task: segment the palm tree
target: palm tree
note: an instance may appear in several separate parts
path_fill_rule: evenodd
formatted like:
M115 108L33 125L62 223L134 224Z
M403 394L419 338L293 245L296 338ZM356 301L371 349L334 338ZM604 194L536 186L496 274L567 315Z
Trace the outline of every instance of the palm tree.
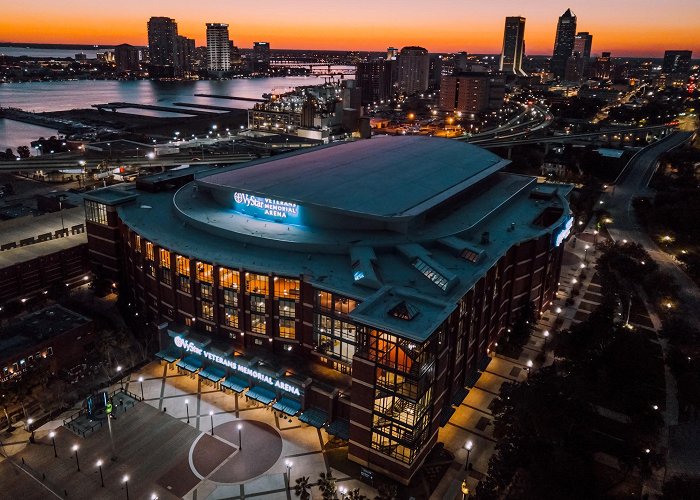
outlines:
M322 494L322 498L325 500L332 500L337 498L336 495L337 491L336 478L333 477L331 470L326 473L320 473L320 477L317 483Z
M303 500L310 500L310 490L312 486L309 482L310 478L306 476L301 476L296 479L296 483L294 487L295 495Z

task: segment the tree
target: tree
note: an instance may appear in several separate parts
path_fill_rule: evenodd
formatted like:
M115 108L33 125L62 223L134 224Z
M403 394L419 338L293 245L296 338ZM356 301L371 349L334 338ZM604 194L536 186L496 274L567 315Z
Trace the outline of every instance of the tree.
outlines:
M30 150L28 146L19 146L17 149L17 154L18 154L20 158L25 159L30 157Z
M375 500L398 500L398 490L396 486L394 485L381 484L378 489L378 494L375 498Z
M366 496L360 493L360 492L359 488L354 488L356 489L351 490L345 495L345 499L348 500L368 500Z
M336 478L332 476L332 472L330 470L326 473L321 472L317 484L322 494L322 498L325 500L331 500L336 498L337 489Z
M310 482L310 478L307 476L301 476L296 479L294 489L295 495L303 500L310 500L310 491L312 486Z

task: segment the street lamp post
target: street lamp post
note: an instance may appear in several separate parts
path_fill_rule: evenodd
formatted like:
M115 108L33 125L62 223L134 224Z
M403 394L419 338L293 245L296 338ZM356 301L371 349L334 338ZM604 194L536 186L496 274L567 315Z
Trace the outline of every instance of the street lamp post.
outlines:
M185 403L186 407L187 421L188 425L190 423L189 408L189 403L187 399L186 398Z
M54 453L56 459L58 457L57 452L55 440L55 434L57 434L53 431L52 430L49 434L50 439L51 437Z
M122 393L124 389L123 384L123 380L121 372L122 372L122 366L120 365L118 365L116 370L119 376L119 378L120 386Z
M103 462L100 458L98 461L97 459L96 466L98 467L100 476L101 483L101 487L105 488L104 487L104 484L102 466Z
M129 500L129 496L128 483L129 477L128 475L124 475L123 480L125 488L126 495L126 499Z
M242 424L238 424L237 428L238 432L239 442L239 450L242 450Z
M468 440L465 445L465 447L467 451L467 459L465 463L465 469L463 470L467 471L469 470L470 458L470 454L473 447L473 442L470 440Z
M80 471L79 459L78 452L79 447L76 443L74 446L73 444L72 450L74 451L76 462L77 470Z
M29 440L31 444L35 442L35 437L34 430L32 427L34 420L33 418L28 418L27 421L26 431L30 432L30 436Z
M291 488L291 471L293 463L292 461L288 460L284 462L287 470L287 489Z
M532 360L528 360L526 364L527 368L527 377L529 380L529 378L533 364Z
M587 253L590 247L587 243L584 248L584 262L587 262Z
M547 342L548 338L550 334L548 330L546 330L543 332L544 340L544 349L546 352Z
M144 397L143 383L143 379L144 380L142 376L141 375L138 379L138 380L140 384L141 393L142 397L142 402L145 398Z
M214 429L213 416L213 411L210 410L209 415L210 415L211 423L211 434L213 437L214 433Z

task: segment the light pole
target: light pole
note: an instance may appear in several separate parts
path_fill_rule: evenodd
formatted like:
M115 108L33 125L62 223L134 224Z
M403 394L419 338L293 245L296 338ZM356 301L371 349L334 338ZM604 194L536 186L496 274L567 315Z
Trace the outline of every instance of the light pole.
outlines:
M55 440L55 434L57 434L53 431L52 430L49 434L50 439L51 438L54 451L55 458L57 458L58 457L57 452Z
M242 424L238 424L237 428L238 432L239 442L239 450L243 451L242 450Z
M557 307L555 310L555 311L557 315L556 320L556 324L558 325L559 323L560 315L562 311L561 307Z
M213 437L214 433L214 429L213 416L213 411L210 410L209 415L210 415L211 423L211 434Z
M291 471L293 463L292 461L288 460L285 463L287 471L287 489L290 489L291 485Z
M597 237L599 232L597 231L599 230L595 230L593 231L594 237L594 247L597 243Z
M143 381L144 380L142 376L141 375L138 379L138 380L140 384L142 399L143 402L145 398L144 399Z
M550 334L548 330L546 330L543 332L544 340L544 349L546 352L547 342L548 338Z
M467 451L467 459L465 463L465 469L463 470L467 471L469 470L470 458L470 454L473 447L473 442L470 440L468 440L465 445L465 447Z
M126 495L126 499L129 500L129 496L128 483L129 477L128 475L124 475L123 478L123 480L125 488Z
M79 447L76 443L74 446L73 444L72 450L74 451L76 462L77 470L80 471L79 459L78 452Z
M26 430L31 433L29 439L30 443L34 443L35 442L35 438L34 431L32 428L32 423L33 425L34 420L33 418L29 418L28 417L27 422Z
M590 247L587 243L584 248L584 262L587 262L587 253Z
M123 386L123 380L121 372L122 372L122 366L118 364L117 369L116 368L119 378L119 380L122 393L124 389Z
M187 421L188 425L190 423L189 408L189 402L186 398L185 402L186 408Z
M528 360L526 364L527 368L527 379L529 379L529 378L533 364L532 360Z
M97 459L96 466L98 467L100 476L101 484L101 488L102 486L104 489L104 484L102 468L103 461L100 458L98 461Z

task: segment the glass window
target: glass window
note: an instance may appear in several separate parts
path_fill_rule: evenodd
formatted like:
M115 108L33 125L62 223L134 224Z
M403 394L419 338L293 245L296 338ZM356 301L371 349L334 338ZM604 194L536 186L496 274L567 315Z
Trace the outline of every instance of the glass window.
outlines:
M202 300L200 303L200 317L206 320L213 321L214 311L213 303L206 301Z
M248 293L261 295L265 297L269 296L269 280L268 276L251 273L246 273L246 290Z
M337 320L324 315L316 314L314 320L314 340L317 350L328 356L342 361L346 363L351 363L356 351L357 341L357 333L355 325Z
M295 301L291 300L283 299L279 299L278 303L279 307L279 313L280 317L288 317L295 318L295 311L296 307L295 305Z
M279 323L279 336L283 338L291 339L295 338L296 329L295 326L295 320L286 318L280 318Z
M332 311L332 304L333 306L332 298L332 294L328 292L322 291L318 291L316 298L316 307L321 310L326 311Z
M170 253L168 250L164 249L160 248L162 249L159 249L159 254L160 264L161 268L169 270L171 266L170 259Z
M134 237L134 246L135 252L140 253L141 253L142 249L141 247L142 239L139 234L135 234Z
M265 312L265 297L260 295L250 295L250 307L251 311L263 313Z
M213 287L211 284L207 283L200 283L200 295L202 299L206 299L211 300L213 299Z
M185 276L190 277L190 262L189 258L178 255L176 258L176 268L177 274L181 276Z
M85 208L86 217L87 221L104 225L108 225L106 205L89 200L85 200L84 204Z
M258 314L251 314L251 332L266 334L266 319L264 315Z
M238 307L238 293L230 289L224 289L223 292L224 304L230 306Z
M274 277L274 292L276 298L289 298L298 299L300 295L300 281L296 279L292 279L280 277Z
M197 262L197 279L201 282L209 283L213 284L213 265L201 262Z
M223 268L219 268L219 286L222 288L228 288L236 290L240 289L240 279L238 271L221 267Z
M191 290L190 285L190 279L189 277L180 275L179 277L178 275L178 288L183 291L189 294Z
M354 300L348 298L336 296L334 294L334 308L336 314L344 314L346 315L356 308L357 302Z
M145 244L146 250L146 259L152 262L155 261L154 250L154 246L152 242L148 241L147 240Z
M237 328L239 327L238 318L238 312L235 308L226 306L228 307L224 307L225 321L226 326Z

